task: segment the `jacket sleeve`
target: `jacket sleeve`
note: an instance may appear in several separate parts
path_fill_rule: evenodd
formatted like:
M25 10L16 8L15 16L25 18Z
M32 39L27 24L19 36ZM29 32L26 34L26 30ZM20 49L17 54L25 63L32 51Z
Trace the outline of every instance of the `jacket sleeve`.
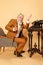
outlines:
M24 24L23 23L23 28L28 29L29 25L28 23Z
M14 20L12 18L7 25L6 24L5 29L10 30L8 31L13 31L13 24Z

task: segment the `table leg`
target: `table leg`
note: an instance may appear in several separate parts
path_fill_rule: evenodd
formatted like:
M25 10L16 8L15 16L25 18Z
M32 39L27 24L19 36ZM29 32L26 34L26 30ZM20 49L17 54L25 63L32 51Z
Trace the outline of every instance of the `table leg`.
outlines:
M41 32L41 52L43 58L43 32Z

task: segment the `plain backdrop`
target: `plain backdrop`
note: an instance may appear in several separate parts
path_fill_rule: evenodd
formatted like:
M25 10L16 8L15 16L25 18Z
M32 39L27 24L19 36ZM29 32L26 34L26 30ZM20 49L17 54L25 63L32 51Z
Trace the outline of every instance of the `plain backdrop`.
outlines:
M30 20L30 22L33 22L35 20L43 19L43 0L0 0L0 27L4 29L2 30L6 31L4 32L7 33L7 30L5 30L5 27L10 20L10 19L14 18L14 19L18 17L16 16L20 13L23 13L25 17L24 18L23 22L25 22L27 18L31 13L32 15L32 16ZM21 65L19 64L24 65L43 65L43 58L39 55L37 55L37 54L32 57L34 58L29 58L29 54L25 53L25 56L24 54L25 58L23 57L22 59L20 58L15 57L12 52L11 54L11 52L12 51L8 51L4 52L1 56L0 54L0 65ZM33 44L33 46L36 41L37 43L37 33L34 32ZM28 42L27 40L27 44L26 44L24 49L25 49L26 52L28 48ZM8 48L8 50L9 50L9 49ZM11 48L11 50L12 50L12 49ZM10 54L9 55L9 53L10 53Z

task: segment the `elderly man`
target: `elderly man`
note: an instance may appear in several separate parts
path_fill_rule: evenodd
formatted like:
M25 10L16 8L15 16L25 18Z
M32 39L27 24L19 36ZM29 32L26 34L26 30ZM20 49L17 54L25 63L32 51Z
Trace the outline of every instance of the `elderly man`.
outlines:
M24 34L20 32L24 30L22 29L24 29L28 28L29 24L30 23L26 23L26 25L23 24L23 20L24 16L21 12L17 17L17 19L11 19L9 23L7 24L5 28L8 30L7 37L13 39L13 41L17 42L18 46L17 47L15 52L14 50L14 55L17 55L17 57L22 57L21 53L26 43L27 39L28 38L24 35L22 35ZM29 19L28 20L29 22ZM21 33L21 34L20 35L20 33Z

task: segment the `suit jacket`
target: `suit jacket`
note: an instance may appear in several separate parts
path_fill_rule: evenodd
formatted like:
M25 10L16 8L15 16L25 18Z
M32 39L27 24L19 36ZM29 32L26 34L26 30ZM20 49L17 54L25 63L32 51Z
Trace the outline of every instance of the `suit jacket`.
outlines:
M14 32L13 29L13 27L17 26L18 27L17 19L11 19L8 24L7 24L5 28L8 30L7 37L12 39L16 36L17 32L18 31ZM23 23L22 25L22 30L24 28L28 28L28 26L29 24L24 25ZM24 36L23 35L23 37L24 37Z

